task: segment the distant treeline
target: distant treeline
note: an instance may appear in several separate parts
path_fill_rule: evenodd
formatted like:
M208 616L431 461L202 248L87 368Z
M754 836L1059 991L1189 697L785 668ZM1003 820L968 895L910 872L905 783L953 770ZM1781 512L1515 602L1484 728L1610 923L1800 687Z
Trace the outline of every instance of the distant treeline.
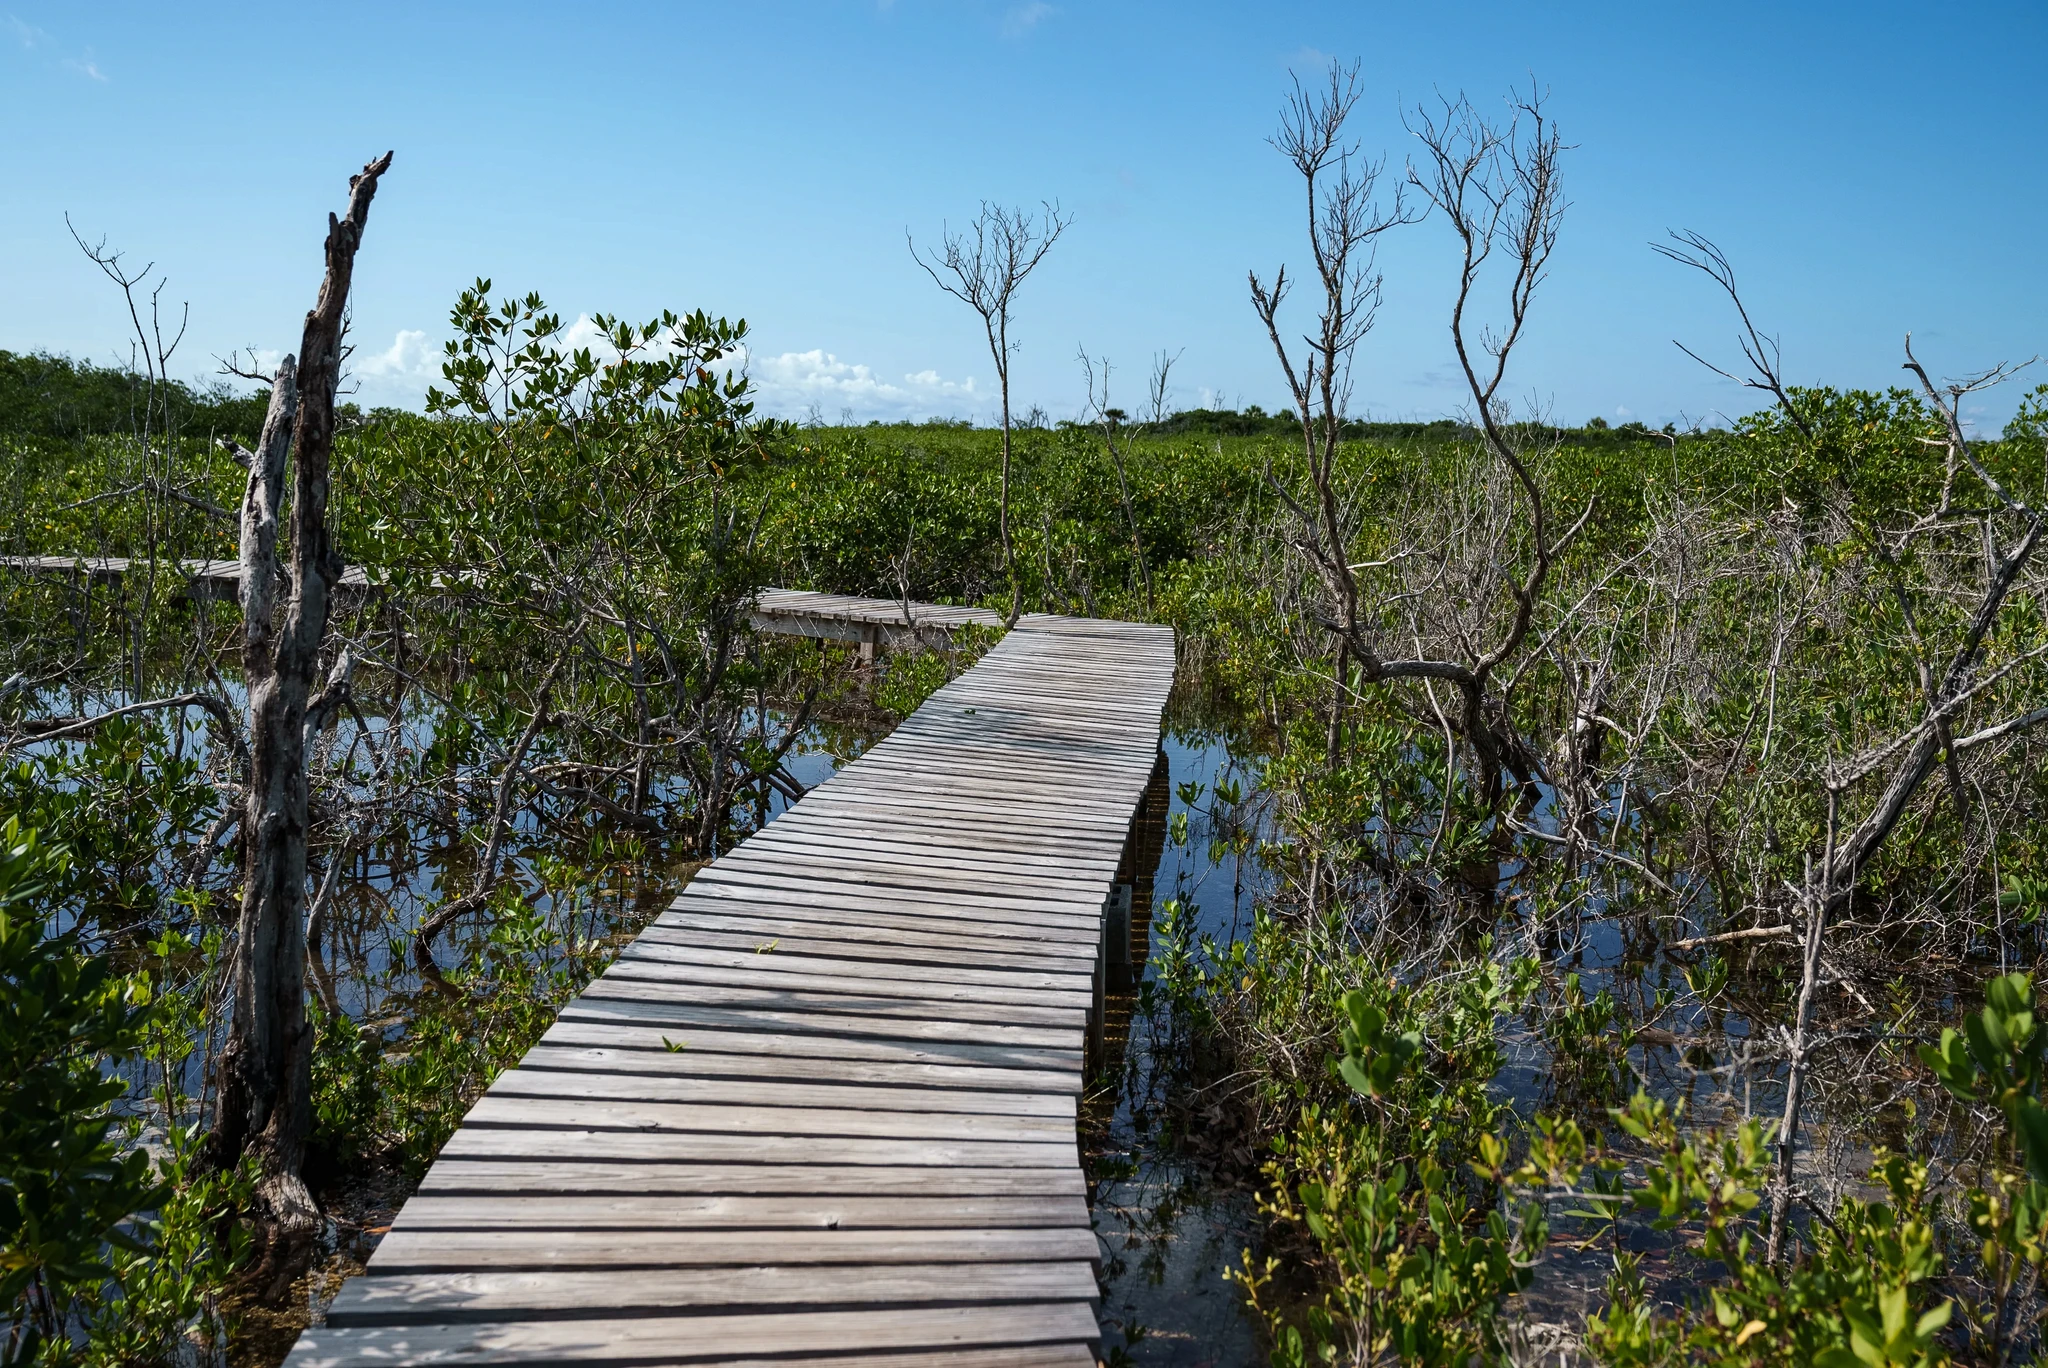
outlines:
M0 434L61 439L134 431L140 427L149 392L149 380L128 369L42 353L18 354L0 350ZM254 390L238 395L221 382L202 390L181 381L169 381L161 395L174 431L190 435L221 435L253 440L262 422L267 394Z
M1162 437L1219 437L1299 439L1300 419L1291 412L1269 413L1255 403L1242 409L1192 409L1178 411L1155 423L1143 424L1146 435ZM1478 433L1470 424L1448 418L1426 421L1351 420L1342 425L1343 438L1348 441L1435 446L1454 441L1476 441ZM1569 444L1599 447L1624 445L1650 437L1678 435L1669 424L1658 434L1640 421L1614 426L1597 416L1579 428L1542 425L1541 432L1561 436ZM970 429L976 426L971 420L936 416L920 421L869 420L867 428ZM1036 410L1018 421L1021 428L1089 428L1095 424L1073 420L1048 421Z
M1202 435L1287 438L1300 434L1300 420L1293 412L1268 413L1256 404L1239 411L1200 409L1179 411L1150 429L1162 435ZM1477 440L1477 430L1467 423L1447 418L1425 422L1356 420L1342 424L1343 439L1350 441L1435 445L1458 440ZM1651 436L1651 429L1638 421L1612 427L1605 419L1596 417L1580 428L1545 426L1575 444L1599 446L1633 442ZM1668 425L1663 431L1667 436L1675 430Z
M131 431L138 427L149 382L129 369L40 352L20 354L0 350L0 434L62 439ZM224 381L202 388L174 380L166 386L172 425L183 435L221 435L251 441L261 425L267 394L254 388L237 394ZM1255 404L1242 409L1194 409L1177 412L1147 429L1156 436L1289 437L1299 434L1299 421L1292 413L1268 413ZM1473 437L1471 427L1450 418L1427 422L1353 421L1343 425L1346 440L1433 444ZM1612 427L1597 417L1582 428L1558 429L1579 444L1600 445L1647 436L1650 430L1638 422ZM970 420L936 417L919 424L870 423L870 427L972 428ZM340 412L344 422L362 416L346 403Z

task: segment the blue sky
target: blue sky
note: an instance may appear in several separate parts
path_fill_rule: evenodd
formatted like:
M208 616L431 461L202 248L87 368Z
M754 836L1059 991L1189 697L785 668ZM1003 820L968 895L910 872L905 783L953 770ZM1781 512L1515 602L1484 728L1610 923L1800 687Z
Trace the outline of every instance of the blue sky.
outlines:
M377 202L355 286L360 400L417 403L460 287L485 274L502 290L539 290L563 314L706 308L752 324L751 368L770 407L789 416L992 416L994 372L973 317L914 268L903 240L970 217L981 199L1061 202L1075 222L1020 297L1017 402L1068 415L1083 399L1077 347L1111 357L1130 400L1155 349L1179 349L1176 401L1276 404L1285 390L1246 299L1245 271L1304 261L1296 184L1266 142L1291 72L1358 59L1366 86L1355 134L1398 166L1407 153L1400 110L1443 90L1495 107L1514 83L1542 82L1568 143L1565 234L1509 387L1559 420L1710 417L1755 407L1671 345L1731 357L1734 321L1707 283L1648 250L1668 228L1698 229L1724 246L1797 381L1893 385L1906 330L1937 373L1955 374L2048 350L2048 6L1860 4L1589 5L924 3L542 6L353 3L345 7L0 3L0 277L0 347L125 356L119 301L73 246L63 220L161 266L193 320L177 369L202 377L232 348L288 348L317 283L319 236L353 169L389 146L398 156ZM1387 303L1361 354L1355 407L1382 417L1435 417L1458 409L1446 328L1452 263L1447 229L1435 219L1398 233L1382 253ZM2001 424L2021 390L2013 385L1984 401L1980 422Z

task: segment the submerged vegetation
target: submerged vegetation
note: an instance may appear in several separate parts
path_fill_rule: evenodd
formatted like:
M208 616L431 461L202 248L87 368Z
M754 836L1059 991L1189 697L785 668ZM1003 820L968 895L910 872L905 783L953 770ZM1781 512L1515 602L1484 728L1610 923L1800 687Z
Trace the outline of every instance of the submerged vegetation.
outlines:
M1180 715L1226 735L1257 781L1187 789L1170 840L1254 880L1250 918L1228 928L1184 896L1161 905L1147 985L1162 1142L1207 1183L1257 1192L1251 1244L1227 1271L1278 1363L2012 1364L2042 1356L2048 1189L2040 1007L2048 590L2037 551L2048 494L2048 389L1993 440L1959 421L1974 380L1877 393L1791 387L1761 334L1746 334L1761 411L1719 430L1564 429L1499 403L1560 222L1560 142L1533 100L1501 128L1458 101L1414 116L1424 151L1404 197L1382 201L1343 140L1354 89L1343 72L1293 105L1279 141L1309 191L1319 315L1304 353L1282 344L1286 279L1253 283L1296 412L1169 412L1163 358L1145 421L1114 408L1090 363L1092 422L804 428L761 418L730 358L746 325L696 314L600 323L607 350L573 351L541 299L465 291L428 413L334 411L330 539L367 588L334 578L295 733L306 751L295 905L305 956L296 1166L324 1225L318 1250L277 1238L277 1148L222 1146L221 1085L249 934L247 821L265 739L249 733L251 619L188 580L188 561L250 558L243 504L279 439L277 402L192 392L50 358L0 357L0 536L5 554L133 557L126 575L1 573L0 1198L9 1361L130 1363L225 1356L232 1331L409 1189L466 1108L689 872L804 792L807 753L845 757L957 670L974 649L882 658L757 635L749 609L765 585L1169 622L1182 639ZM1372 240L1435 223L1462 249L1457 340L1471 389L1469 422L1362 424L1338 391L1372 315ZM1682 238L1671 251L1735 297L1734 273L1708 242ZM323 563L301 561L279 592L300 593Z

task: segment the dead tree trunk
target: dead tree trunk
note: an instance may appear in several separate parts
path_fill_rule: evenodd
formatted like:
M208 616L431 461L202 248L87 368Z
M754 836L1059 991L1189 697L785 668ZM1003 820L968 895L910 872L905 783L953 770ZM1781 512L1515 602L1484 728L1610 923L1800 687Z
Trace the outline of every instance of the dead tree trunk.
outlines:
M241 593L252 768L242 829L245 881L234 962L234 1002L222 1062L213 1151L223 1165L255 1153L262 1171L257 1195L263 1275L288 1277L294 1255L318 1230L319 1212L300 1175L311 1124L311 1027L305 1011L308 793L305 738L339 702L347 679L341 670L317 698L313 694L332 590L343 568L328 530L329 472L344 315L355 256L379 177L391 164L389 152L352 179L347 216L331 222L325 245L326 269L316 304L306 317L297 366L288 356L278 370L241 510ZM277 552L278 517L288 456L292 457L291 568L287 580ZM289 595L274 629L280 580Z

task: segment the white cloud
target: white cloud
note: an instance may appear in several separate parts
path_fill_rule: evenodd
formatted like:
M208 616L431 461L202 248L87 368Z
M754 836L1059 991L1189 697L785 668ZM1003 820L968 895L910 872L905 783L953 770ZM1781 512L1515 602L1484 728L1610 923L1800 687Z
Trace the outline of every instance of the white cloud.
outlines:
M580 314L561 334L558 344L563 350L571 353L588 347L594 355L609 357L616 355L616 351L610 344L607 336L596 324L590 314Z
M439 372L427 340L427 334L420 330L402 329L397 332L391 346L384 351L357 363L355 369L359 375L367 377L397 377L430 376Z
M31 51L53 47L55 40L52 34L9 13L0 16L0 30L12 35L22 49ZM66 70L100 83L108 83L109 77L98 66L91 49L87 49L81 56L62 58L57 64ZM44 61L47 66L50 58L46 55Z
M1028 34L1041 22L1059 12L1054 6L1042 0L1029 0L1029 3L1014 6L1006 12L1001 24L1002 36L1009 39L1018 39Z
M828 421L836 421L849 409L858 420L963 416L983 397L974 379L948 380L932 369L902 375L899 382L886 379L864 364L849 362L821 349L747 358L745 368L756 387L762 411L782 417L804 417L813 407Z
M764 415L798 420L814 415L833 423L849 415L856 421L972 417L988 397L974 378L948 379L932 367L891 378L862 363L847 361L822 349L755 355L742 347L717 368L744 374L751 380L758 411ZM427 387L439 382L442 351L423 330L400 329L382 351L358 350L349 364L346 397L362 407L390 406L420 409ZM616 354L591 318L583 314L565 328L555 344L568 351L588 347L601 363ZM258 359L273 367L277 356L266 353Z
M349 399L365 409L384 406L420 409L427 387L440 378L440 352L428 342L428 334L422 330L400 329L388 348L368 356L359 350L349 363Z

